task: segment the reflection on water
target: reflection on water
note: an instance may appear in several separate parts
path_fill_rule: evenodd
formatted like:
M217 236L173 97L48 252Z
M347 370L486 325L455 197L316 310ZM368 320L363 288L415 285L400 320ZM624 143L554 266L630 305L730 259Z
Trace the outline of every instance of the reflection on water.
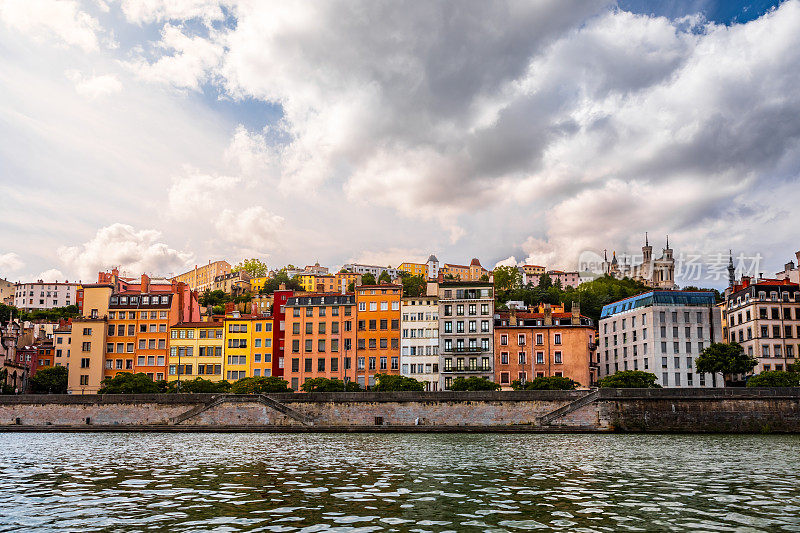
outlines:
M246 434L19 434L0 434L0 530L144 531L149 530L198 531L513 531L541 529L572 531L667 530L746 531L800 531L800 438L788 436L541 435Z

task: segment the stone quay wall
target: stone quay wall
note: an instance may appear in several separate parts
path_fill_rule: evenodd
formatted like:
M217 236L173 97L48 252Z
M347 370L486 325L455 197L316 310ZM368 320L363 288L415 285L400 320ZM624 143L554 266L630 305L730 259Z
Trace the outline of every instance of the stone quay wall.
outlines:
M0 431L410 431L431 432L440 431L535 432L561 431L604 432L719 432L750 433L767 432L800 433L800 388L728 389L602 389L593 391L433 392L280 394L247 396L202 394L126 395L38 395L0 396Z

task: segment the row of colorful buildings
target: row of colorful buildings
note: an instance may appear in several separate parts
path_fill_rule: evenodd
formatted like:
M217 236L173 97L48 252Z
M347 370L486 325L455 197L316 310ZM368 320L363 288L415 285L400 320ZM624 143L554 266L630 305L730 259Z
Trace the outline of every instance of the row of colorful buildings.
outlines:
M467 270L445 278L434 256L425 264L404 263L400 269L414 269L428 281L422 296L404 297L402 283L361 284L361 277L374 271L355 272L358 265L332 276L317 264L295 274L315 281L294 292L284 287L240 305L229 304L222 315L199 305L198 293L210 279L220 280L196 268L191 278L155 279L122 277L117 270L99 273L97 283L82 284L74 295L82 316L52 327L45 342L16 344L15 356L9 357L5 340L15 334L4 329L5 360L30 375L45 366L66 366L69 370L69 393L96 393L103 380L122 372L144 373L156 380L188 380L196 378L234 381L245 377L280 376L298 391L306 380L321 377L353 381L363 387L373 387L377 374L400 374L422 381L428 391L448 390L455 378L476 376L493 380L505 389L540 376L565 376L588 388L601 378L625 370L651 371L664 387L724 387L723 376L696 373L696 359L712 342L738 342L759 362L755 372L787 369L800 353L800 291L793 261L773 279L736 277L731 260L728 286L723 303L716 302L712 292L655 289L605 306L597 325L574 307L543 305L532 308L509 304L509 310L496 310L494 288L477 260ZM528 275L542 275L546 269L530 265ZM234 284L226 292L236 293Z

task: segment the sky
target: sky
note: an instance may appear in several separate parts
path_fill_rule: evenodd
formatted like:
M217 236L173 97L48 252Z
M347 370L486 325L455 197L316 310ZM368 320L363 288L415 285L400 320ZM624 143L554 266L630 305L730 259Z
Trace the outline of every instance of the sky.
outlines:
M432 2L197 0L0 0L0 278L93 281L99 271L118 266L130 274L174 275L210 260L258 257L273 267L319 263L334 266L353 261L389 265L424 260L433 252L443 262L466 264L475 256L485 265L530 263L575 270L581 257L638 252L647 233L658 257L668 238L680 261L707 265L702 274L679 266L679 284L724 287L718 264L731 249L739 264L772 275L800 249L796 212L800 197L800 0L736 2L732 1L558 0Z

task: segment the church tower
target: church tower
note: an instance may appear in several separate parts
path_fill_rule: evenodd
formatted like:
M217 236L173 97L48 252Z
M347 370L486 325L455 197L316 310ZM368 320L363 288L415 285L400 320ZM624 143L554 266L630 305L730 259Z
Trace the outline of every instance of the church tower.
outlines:
M729 263L727 268L729 277L729 287L732 288L735 284L735 269L732 258L732 250L729 250Z
M652 265L652 248L649 244L647 231L645 237L645 244L642 248L642 253L643 259L639 274L640 277L645 280L653 280Z

